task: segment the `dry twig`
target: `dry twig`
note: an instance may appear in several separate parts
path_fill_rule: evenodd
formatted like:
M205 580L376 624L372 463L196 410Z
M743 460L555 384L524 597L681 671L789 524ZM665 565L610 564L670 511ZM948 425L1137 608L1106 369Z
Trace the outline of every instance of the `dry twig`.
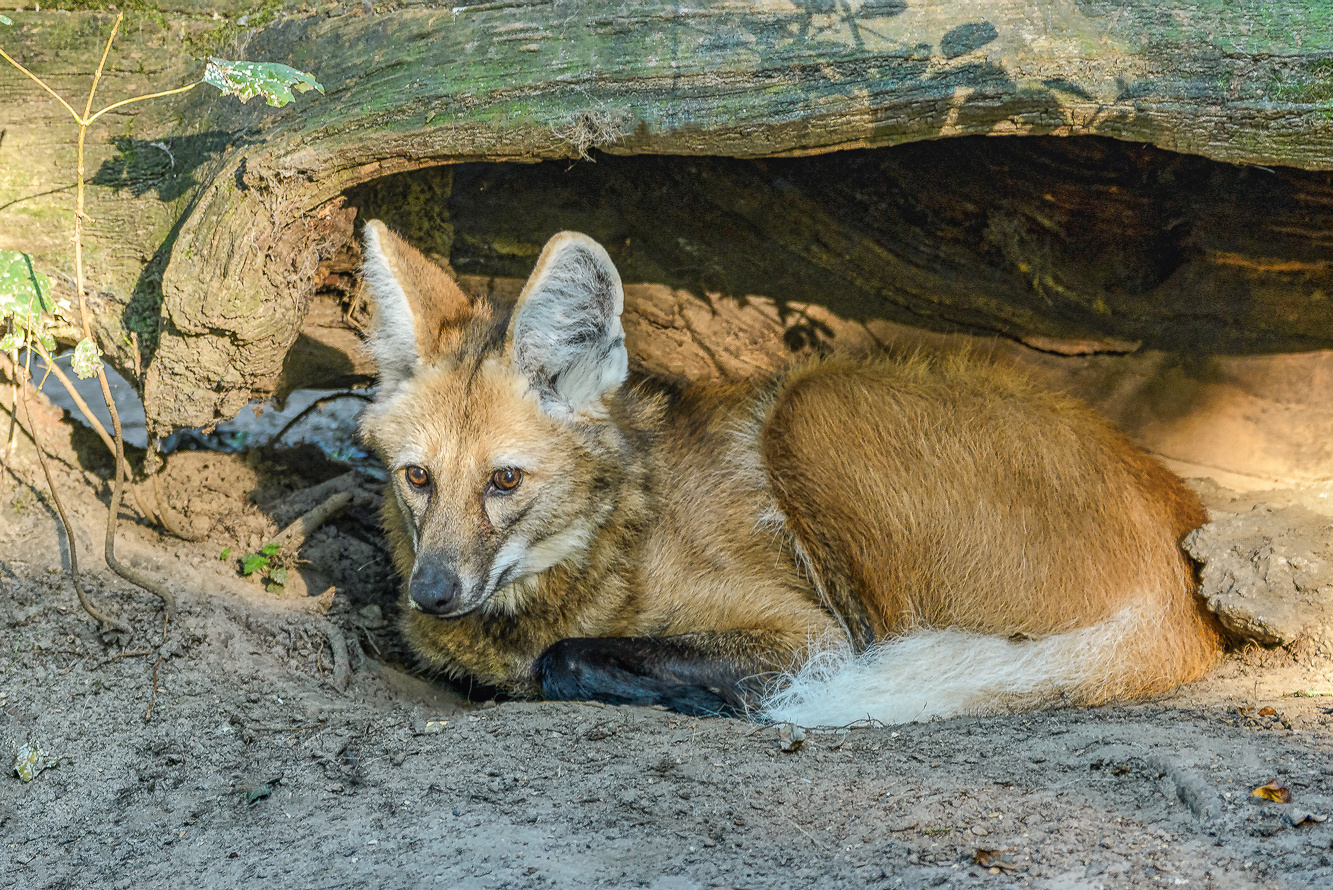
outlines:
M95 670L102 667L124 658L147 656L151 654L151 650L144 649L142 650L125 651L102 661L89 668L90 671Z
M95 431L113 456L117 453L113 439L78 391L74 384L59 366L55 359L38 344L34 344L45 365L46 372L55 376L82 414L90 427ZM145 502L138 488L131 481L131 492L140 513L151 520L157 518L154 512ZM126 459L123 471L129 480L133 475Z
M159 668L164 660L160 654L154 664L153 671L153 679L152 694L149 706L143 718L144 722L150 722L155 705L158 688L158 674Z
M292 553L299 549L309 535L314 531L347 508L351 503L354 497L351 491L344 490L331 495L318 505L285 527L270 542L278 545L283 552Z

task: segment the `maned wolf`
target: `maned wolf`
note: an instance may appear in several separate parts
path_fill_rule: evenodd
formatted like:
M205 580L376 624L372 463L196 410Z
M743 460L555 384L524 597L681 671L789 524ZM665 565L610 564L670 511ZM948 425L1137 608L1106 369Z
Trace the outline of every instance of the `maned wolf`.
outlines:
M683 385L647 380L628 386L620 278L604 248L581 233L560 233L548 242L512 313L466 296L449 276L376 220L364 227L364 281L378 308L370 343L382 384L361 428L391 472L383 514L405 590L404 632L425 663L453 677L469 677L521 696L667 705L687 713L737 713L816 726L868 718L891 722L1056 703L1095 704L1156 693L1201 676L1221 651L1218 628L1197 595L1193 569L1178 544L1206 519L1200 505L1180 481L1071 398L1041 391L1010 370L969 358L831 359L800 364L771 379L745 385Z

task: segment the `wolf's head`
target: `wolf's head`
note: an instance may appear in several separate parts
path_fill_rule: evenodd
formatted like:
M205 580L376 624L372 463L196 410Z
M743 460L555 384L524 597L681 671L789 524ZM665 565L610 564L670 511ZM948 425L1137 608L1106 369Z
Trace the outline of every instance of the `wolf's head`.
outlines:
M380 373L380 392L362 420L362 433L383 458L391 475L384 512L412 609L449 619L477 611L513 612L521 608L536 576L551 567L579 561L616 501L617 465L623 446L608 415L610 398L625 380L628 363L620 317L624 298L619 277L605 249L584 235L565 232L550 239L506 324L487 301L471 301L450 276L376 220L365 226L363 278L378 311L369 343Z

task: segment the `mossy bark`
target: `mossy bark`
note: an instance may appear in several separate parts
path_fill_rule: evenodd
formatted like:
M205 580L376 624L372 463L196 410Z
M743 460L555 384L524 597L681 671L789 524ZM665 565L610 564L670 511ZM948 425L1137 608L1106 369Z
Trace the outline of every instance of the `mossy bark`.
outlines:
M100 93L110 101L198 78L205 54L284 62L314 73L328 91L279 110L215 99L203 89L110 114L94 128L88 255L105 338L118 365L141 368L152 432L205 424L235 413L252 394L270 392L301 328L319 264L350 236L353 215L341 205L344 189L391 173L462 160L529 160L578 157L593 148L616 154L795 156L972 134L1097 134L1238 163L1333 169L1333 8L1317 0L1054 0L1048 3L908 2L904 0L665 3L503 2L454 7L407 3L368 8L318 1L299 5L275 3L172 4L130 13ZM0 246L28 250L53 271L67 268L73 128L63 110L14 70L0 70ZM15 27L0 29L1 44L73 100L94 68L112 13L44 11L11 13ZM128 332L137 332L142 355L131 355Z

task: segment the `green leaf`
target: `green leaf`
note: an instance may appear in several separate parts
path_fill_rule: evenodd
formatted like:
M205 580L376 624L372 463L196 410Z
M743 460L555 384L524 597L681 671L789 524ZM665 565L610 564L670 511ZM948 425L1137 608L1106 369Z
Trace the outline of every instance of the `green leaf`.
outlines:
M51 313L55 308L50 296L51 288L50 278L34 269L29 255L18 251L0 250L0 319L13 314L23 327L29 327L44 313Z
M229 547L224 549L223 549L217 558L219 560L226 560L230 555L233 549Z
M0 338L0 351L9 352L20 348L24 345L25 337L21 331L13 331Z
M263 96L269 105L275 107L284 106L294 100L292 89L302 92L314 89L324 94L324 88L309 74L279 63L258 63L211 58L205 72L203 81L216 87L225 95L234 95L244 103L256 96Z
M271 541L270 543L263 546L260 551L261 554L267 557L275 556L280 551L280 545Z
M96 376L101 366L102 354L97 345L89 338L84 338L77 345L74 351L71 363L74 371L80 379L86 379Z
M271 583L278 586L284 586L288 583L289 577L288 569L278 568L270 571L268 576Z
M268 557L260 554L248 554L243 559L241 567L241 574L247 576L270 565Z
M44 349L47 355L51 355L56 350L56 342L53 336L44 332L39 331L34 334L36 342Z
M0 15L0 24L3 24L7 26L13 26L13 21L5 15Z

